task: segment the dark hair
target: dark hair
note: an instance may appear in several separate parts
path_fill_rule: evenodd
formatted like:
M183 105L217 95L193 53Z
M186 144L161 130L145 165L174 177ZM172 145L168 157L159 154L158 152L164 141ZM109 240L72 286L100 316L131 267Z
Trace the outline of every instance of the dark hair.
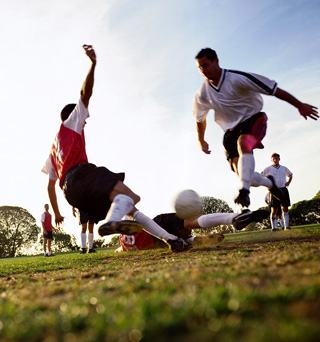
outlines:
M276 157L280 158L280 155L277 153L273 153L271 156L271 158Z
M211 49L212 48L204 48L196 55L195 59L199 59L203 57L207 57L210 61L214 61L217 57L217 55L216 51Z
M60 114L60 115L62 122L66 120L70 115L76 106L76 104L69 104L65 106L62 110Z

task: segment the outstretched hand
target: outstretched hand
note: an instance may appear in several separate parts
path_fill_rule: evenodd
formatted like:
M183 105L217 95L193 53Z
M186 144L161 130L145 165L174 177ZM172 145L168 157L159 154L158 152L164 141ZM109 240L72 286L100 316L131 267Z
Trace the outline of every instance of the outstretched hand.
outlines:
M64 217L59 214L60 215L55 215L55 220L56 226L60 227L63 223L64 221Z
M307 120L308 116L309 117L314 120L317 120L319 117L317 107L315 107L306 103L302 103L299 107L298 109L301 115Z
M89 58L94 65L96 62L96 55L94 50L92 46L93 45L90 45L84 44L83 47L86 53L86 54Z
M211 154L211 150L209 148L209 144L205 141L201 142L200 141L200 145L202 150L205 154Z

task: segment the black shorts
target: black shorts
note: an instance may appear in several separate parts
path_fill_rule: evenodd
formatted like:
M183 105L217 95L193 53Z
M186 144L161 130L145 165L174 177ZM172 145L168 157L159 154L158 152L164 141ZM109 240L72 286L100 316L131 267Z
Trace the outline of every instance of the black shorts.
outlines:
M43 234L43 236L44 238L53 240L53 235L52 231L46 231L46 234Z
M251 117L243 122L239 124L232 130L227 130L224 135L223 139L223 143L225 150L226 155L229 162L232 170L235 171L232 166L232 158L239 157L237 142L240 135L245 134L249 134L254 136L257 140L257 142L253 148L264 148L261 142L266 134L267 124L267 116L264 112L260 112Z
M283 207L290 207L291 205L289 193L287 188L285 186L284 188L280 188L283 192L285 195L285 199L281 202L273 196L271 196L270 206L274 208Z
M89 214L94 222L97 223L105 218L111 205L110 194L118 181L123 181L125 177L125 173L114 173L104 167L97 167L96 165L89 163L85 163L71 168L66 174L63 183L63 190L65 197L70 205Z
M184 220L177 217L175 213L170 213L168 214L161 214L152 219L157 223L157 224L171 234L179 237L185 240L193 236L191 234L191 229L185 229L184 226ZM156 238L154 238L155 246L156 244L158 248L158 243L161 243L162 241Z
M90 214L87 213L81 210L79 210L79 215L78 213L79 219L79 223L80 225L88 223L94 223L94 221Z

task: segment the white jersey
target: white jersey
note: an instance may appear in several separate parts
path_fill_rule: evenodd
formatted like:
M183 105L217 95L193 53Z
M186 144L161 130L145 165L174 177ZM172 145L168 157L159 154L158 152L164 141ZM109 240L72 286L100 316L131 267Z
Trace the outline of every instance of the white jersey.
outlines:
M263 106L263 100L260 94L270 95L274 95L277 88L277 83L263 76L255 74L238 71L222 69L221 77L217 87L213 85L210 81L205 80L195 96L193 110L193 115L198 122L204 122L210 109L213 109L215 114L215 120L221 127L224 131L231 130L240 123L260 112Z
M273 176L274 179L277 186L277 187L281 188L285 187L285 183L287 182L287 177L292 177L293 174L287 167L280 165L278 167L273 165L268 166L270 167L265 168L261 174L266 177L270 175Z

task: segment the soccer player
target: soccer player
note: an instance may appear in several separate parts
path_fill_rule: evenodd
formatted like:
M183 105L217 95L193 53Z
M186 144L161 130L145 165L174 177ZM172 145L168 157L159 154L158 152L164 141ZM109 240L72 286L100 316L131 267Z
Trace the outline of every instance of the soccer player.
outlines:
M279 204L277 208L277 213L276 215L277 219L275 222L274 228L273 226L272 218L270 221L271 221L271 227L272 231L276 231L273 229L275 228L279 228L278 223L278 219L280 222L280 224L283 230L285 228L284 223L282 210L280 202L278 201ZM265 197L265 203L268 205L270 213L270 216L272 216L271 213L272 209L271 208L271 198L272 194L269 192L268 192ZM277 230L278 232L278 229Z
M280 201L271 194L270 202L271 210L270 218L272 229L272 231L278 231L277 216L278 218L278 209L281 205L283 213L284 230L290 230L289 220L289 216L288 207L291 205L290 200L289 192L287 188L290 184L292 180L293 176L292 172L286 167L280 164L280 155L277 153L273 153L271 156L272 165L265 168L262 173L263 176L267 177L271 175L273 178L276 184L282 191L285 195L283 199Z
M213 227L224 224L232 224L237 230L241 230L251 223L261 221L269 216L269 212L265 210L259 210L255 211L246 211L240 214L236 213L215 213L197 216L193 218L184 220L179 218L175 213L160 214L153 219L156 223L170 233L174 235L178 236L187 242L189 246L195 245L199 244L199 239L201 244L203 240L201 237L196 237L192 236L191 231L192 229ZM153 237L144 231L143 232L133 235L120 234L120 242L121 246L115 252L157 248L163 248L164 246L161 240ZM222 242L224 238L223 234L211 234L205 238L214 243Z
M233 171L237 173L241 187L238 195L234 201L244 207L250 206L250 199L249 195L251 186L266 186L273 195L280 200L284 200L284 194L279 189L270 175L267 179L255 170L255 160L252 151L257 148L263 148L262 141L266 133L267 123L267 115L262 111L263 103L261 94L272 95L294 106L305 119L310 118L314 120L319 119L317 107L301 102L293 96L278 87L276 82L260 75L234 70L221 69L216 51L206 47L200 51L195 58L199 69L205 80L195 96L193 114L197 122L197 130L198 138L202 151L207 154L211 153L209 146L205 139L206 123L206 116L211 108L215 113L215 120L225 132L223 142L228 160Z
M70 205L89 214L96 224L101 220L107 221L97 229L101 236L118 233L133 234L140 232L143 228L152 234L166 241L172 251L182 251L187 245L185 241L170 234L160 227L152 220L142 213L136 210L134 205L140 201L140 197L124 184L124 173L114 173L106 168L97 166L88 162L85 145L84 127L89 116L88 105L93 92L94 76L97 61L95 52L91 45L82 46L91 63L89 71L81 89L79 103L66 105L60 114L62 123L53 143L49 156L42 170L50 176L47 189L49 197L55 216L55 221L58 226L63 222L64 218L61 214L58 205L55 187L57 179L66 199ZM135 209L134 215L135 222L130 220L122 221L123 216L131 213Z
M88 253L96 253L96 249L93 249L94 233L94 222L90 215L86 213L81 210L78 210L78 213L79 223L81 226L81 245L82 249L80 253L81 254L86 254L87 252L87 229L88 231L88 246L89 248ZM73 212L73 216L76 217L77 210L73 206L72 210Z
M52 225L52 217L50 213L49 212L49 205L45 203L44 207L45 211L41 216L41 220L43 231L43 240L44 256L47 257L53 256L52 252L51 251L51 245L53 237L52 232L53 228L56 232L56 230ZM48 248L48 252L47 254L47 250Z

